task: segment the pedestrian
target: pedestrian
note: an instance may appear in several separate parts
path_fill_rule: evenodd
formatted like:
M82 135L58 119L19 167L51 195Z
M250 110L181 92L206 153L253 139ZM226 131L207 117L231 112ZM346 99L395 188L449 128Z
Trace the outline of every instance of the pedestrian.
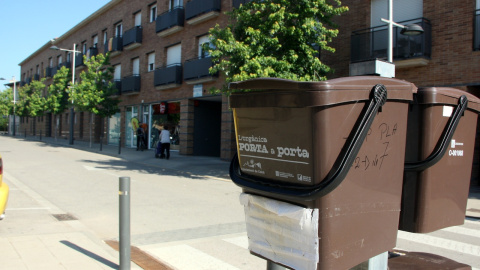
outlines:
M144 138L145 136L145 132L143 128L140 124L136 131L137 135L137 146L136 151L140 150L143 151L145 147L145 142Z
M166 157L167 161L169 159L170 155L170 131L168 130L168 126L164 125L163 129L160 134L161 152L160 158L162 159ZM165 153L166 151L166 155L165 157Z

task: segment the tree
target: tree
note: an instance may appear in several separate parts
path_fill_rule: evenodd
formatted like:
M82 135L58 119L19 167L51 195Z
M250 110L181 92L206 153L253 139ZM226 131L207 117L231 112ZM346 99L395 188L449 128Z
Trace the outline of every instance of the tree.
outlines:
M73 94L73 98L77 108L83 111L87 111L100 116L101 117L110 117L119 111L118 105L120 101L116 98L114 96L118 91L115 85L112 81L113 77L113 68L109 62L109 55L98 54L97 56L92 56L89 60L84 55L84 62L88 69L80 74L80 83L76 84ZM93 121L92 114L91 116L91 122ZM102 131L103 129L103 120L102 122Z
M54 75L52 84L48 88L48 93L46 99L46 103L45 107L46 111L50 111L57 118L61 114L68 108L69 102L69 96L67 91L70 80L70 69L63 67ZM58 122L55 118L55 139L58 131Z
M13 90L10 88L8 88L3 91L0 92L0 115L3 116L13 115Z
M319 56L319 49L332 52L336 50L328 45L338 33L336 26L332 21L333 17L348 11L348 7L342 7L340 0L272 0L268 1L258 0L252 0L228 13L232 22L225 29L217 25L209 31L212 44L206 46L215 64L210 70L211 75L222 71L226 77L226 83L221 91L228 93L226 86L229 82L245 80L260 77L272 77L303 81L313 81L326 80L326 76L331 70L328 66L321 62Z

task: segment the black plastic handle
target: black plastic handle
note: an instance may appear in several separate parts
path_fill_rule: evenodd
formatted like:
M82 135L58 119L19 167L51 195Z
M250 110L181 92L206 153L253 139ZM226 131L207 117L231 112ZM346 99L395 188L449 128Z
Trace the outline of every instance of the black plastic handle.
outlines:
M459 99L458 105L456 107L454 111L449 119L441 137L440 138L433 152L426 159L422 161L412 162L406 162L404 168L405 171L421 171L426 169L432 166L438 162L442 158L446 151L461 118L468 105L468 100L466 96L462 95Z
M309 201L322 197L332 191L343 181L352 165L361 147L379 109L387 102L387 90L385 86L381 84L374 85L368 105L364 109L361 115L364 115L357 122L329 173L324 180L313 186L308 186L291 183L281 182L245 174L242 173L239 164L238 156L235 155L230 166L230 176L233 182L239 186L247 190L267 196L279 197L285 199Z

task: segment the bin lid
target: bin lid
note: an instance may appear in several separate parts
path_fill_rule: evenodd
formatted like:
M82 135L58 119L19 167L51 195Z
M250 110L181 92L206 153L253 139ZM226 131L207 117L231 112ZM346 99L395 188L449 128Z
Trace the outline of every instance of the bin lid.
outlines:
M396 79L373 76L356 76L354 77L347 77L315 82L302 82L290 80L274 78L260 78L252 79L240 82L233 82L228 85L230 89L247 89L252 91L247 93L243 92L233 93L230 97L230 106L233 108L246 107L307 107L332 105L336 104L369 100L372 88L378 84L382 84L386 87L388 100L398 100L409 101L413 100L413 94L417 90L416 86L412 83Z
M423 87L419 88L416 96L416 102L419 104L437 104L450 105L454 106L458 105L458 101L462 95L466 96L468 100L468 105L467 109L469 109L480 113L480 99L473 95L465 91L459 89L444 87Z

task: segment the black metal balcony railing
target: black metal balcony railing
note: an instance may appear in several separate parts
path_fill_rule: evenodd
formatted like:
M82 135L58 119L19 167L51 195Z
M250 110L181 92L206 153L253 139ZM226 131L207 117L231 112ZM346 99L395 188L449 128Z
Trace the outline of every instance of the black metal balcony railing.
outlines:
M27 77L29 78L25 78L25 84L30 84L32 81L32 77Z
M121 95L122 89L122 80L118 79L114 79L116 80L113 80L113 82L115 86L115 87L118 91L117 90L117 95Z
M135 27L125 32L123 38L123 46L124 48L131 45L136 44L141 44L142 42L142 27L140 26L135 26Z
M480 9L479 9L475 11L474 18L474 34L473 41L474 39L473 49L476 50L480 50Z
M55 77L54 76L58 71L61 67L57 66L56 67L52 67L51 73L51 77Z
M155 87L167 85L172 84L181 84L182 82L182 65L180 64L173 64L165 67L157 68L154 73L154 85Z
M88 59L93 56L96 56L98 53L98 48L96 47L90 47L88 51L87 52L87 59Z
M242 5L243 3L243 5L251 1L252 0L233 0L233 7L235 8L239 8L241 3Z
M214 11L220 12L221 8L221 1L219 0L193 0L191 1L186 3L185 14L185 20L189 20L195 17Z
M110 38L105 44L105 51L104 49L105 54L109 52L113 53L114 52L119 52L123 50L123 41L122 36L115 36L117 37Z
M39 81L40 79L40 75L38 74L34 74L33 76L33 80Z
M75 57L75 67L83 66L84 64L83 58L84 54L82 53L78 53Z
M52 70L54 69L51 67L47 67L45 70L45 77L49 78L53 77Z
M424 18L419 18L412 20L397 22L403 25L412 24L418 24L424 29L424 33L416 36L408 36L400 34L401 28L397 27L394 27L393 38L393 60L402 60L421 57L430 59L431 55L431 24L429 20ZM388 28L384 26L377 27L359 30L352 32L351 39L351 63L378 59L387 59L388 35Z
M156 20L156 33L158 33L173 27L176 26L184 26L184 17L185 15L183 7L177 7L177 8L159 15Z
M191 80L195 80L207 77L213 77L209 72L209 68L212 67L212 61L211 57L207 57L205 58L198 58L187 60L184 65L184 71L183 73L185 82L186 81Z
M133 76L124 77L121 82L121 92L122 94L131 93L136 93L140 92L141 83L141 79L140 75L131 75Z

